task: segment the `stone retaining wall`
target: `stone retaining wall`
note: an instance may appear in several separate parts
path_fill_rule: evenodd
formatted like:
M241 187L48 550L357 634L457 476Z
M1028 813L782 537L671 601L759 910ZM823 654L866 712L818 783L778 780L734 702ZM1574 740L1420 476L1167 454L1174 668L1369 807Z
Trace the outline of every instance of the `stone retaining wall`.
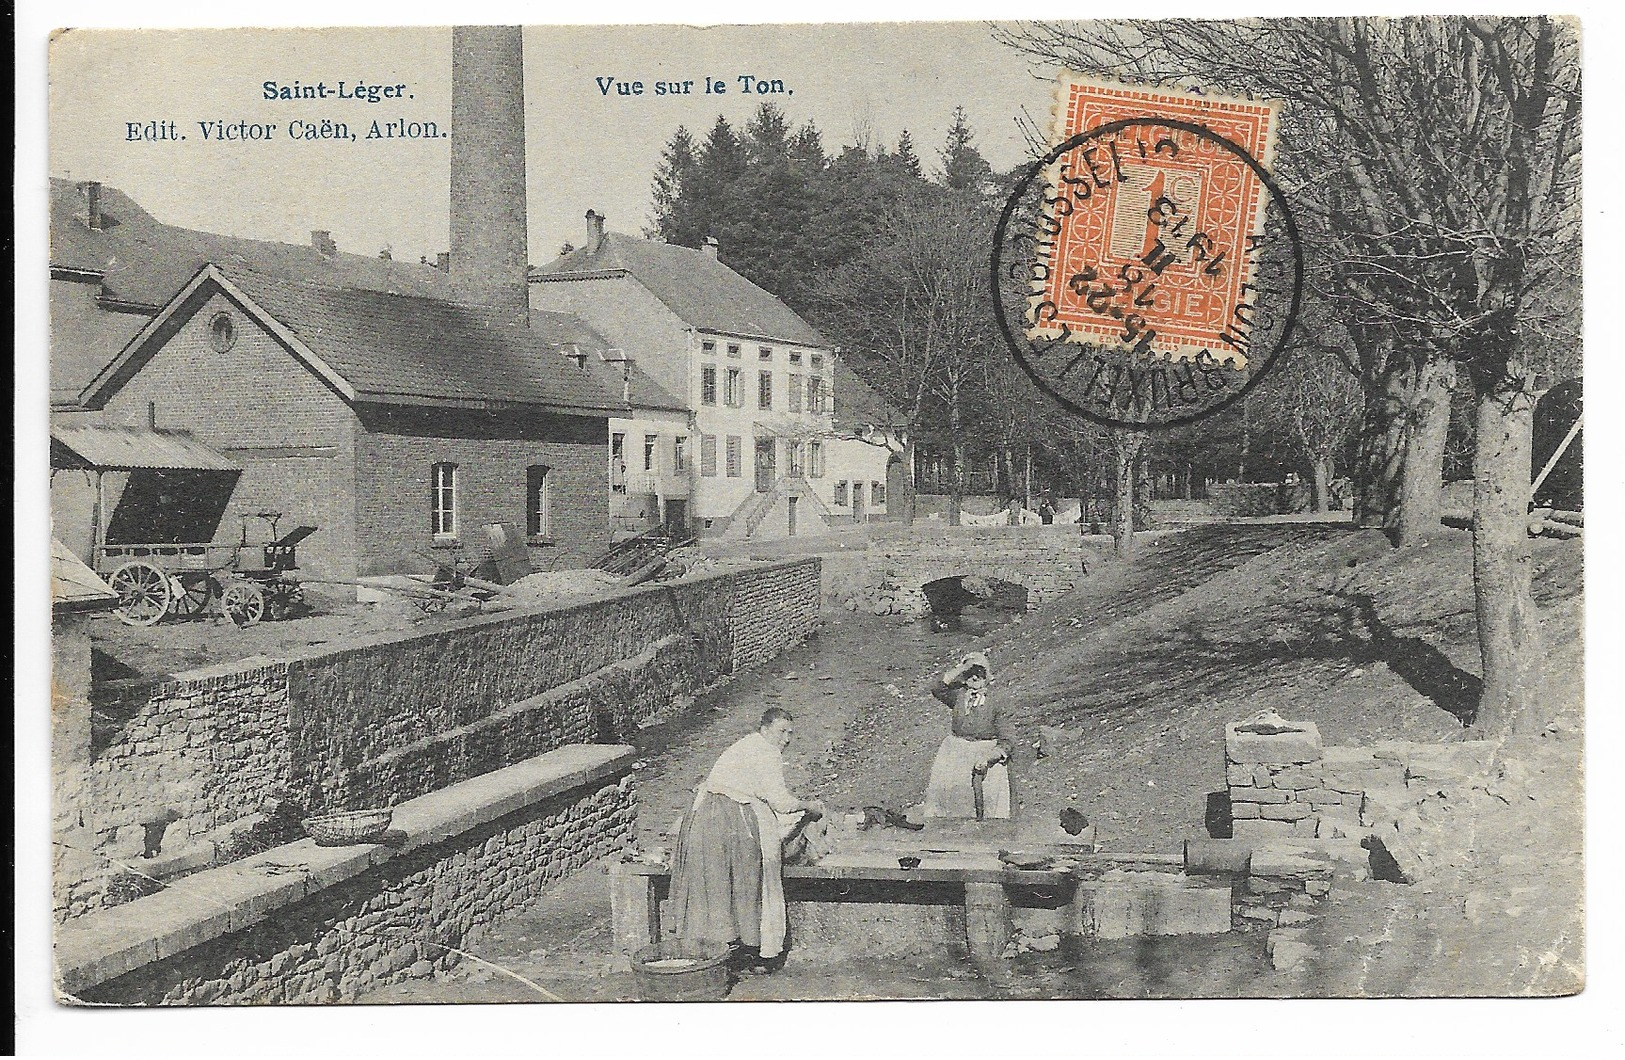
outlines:
M142 889L153 851L191 863L215 860L206 848L222 829L257 815L268 799L278 799L303 813L388 805L571 743L617 743L654 715L680 707L727 674L758 665L813 632L819 616L819 559L807 558L626 591L607 599L557 608L504 612L425 631L385 634L248 666L222 667L180 675L124 703L101 705L105 723L70 818L54 892L58 921L85 914L107 902L110 890Z
M531 900L553 883L628 844L637 819L631 747L569 747L400 805L394 819L398 830L391 844L323 848L308 839L178 881L161 893L84 917L58 930L57 961L62 990L85 1002L127 1005L320 1003L352 1000L362 992L448 967L500 917Z

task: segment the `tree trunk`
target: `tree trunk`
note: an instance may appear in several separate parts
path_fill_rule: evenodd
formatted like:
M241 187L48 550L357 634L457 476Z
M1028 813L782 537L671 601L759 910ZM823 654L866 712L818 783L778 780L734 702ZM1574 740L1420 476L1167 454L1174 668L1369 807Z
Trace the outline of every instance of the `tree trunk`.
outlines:
M1247 399L1243 398L1240 403L1241 428L1236 481L1240 483L1246 482L1247 474L1247 463L1250 450L1250 419Z
M1137 461L1137 469L1135 481L1134 508L1134 524L1136 530L1145 530L1151 527L1151 502L1154 493L1152 476L1149 459L1142 457Z
M949 398L949 422L952 451L952 479L950 485L949 526L961 525L964 488L965 449L962 429L958 379L951 382Z
M1312 492L1315 512L1325 514L1331 510L1330 499L1330 486L1332 478L1332 459L1328 455L1316 454L1311 459Z
M1455 361L1435 354L1419 371L1408 419L1396 519L1391 520L1394 545L1402 547L1416 544L1438 533L1443 506L1442 466L1448 433L1452 392L1456 377Z
M1548 720L1537 707L1540 658L1539 617L1531 592L1532 559L1528 528L1534 395L1527 375L1515 371L1479 394L1477 402L1473 543L1475 600L1483 674L1483 689L1474 728L1482 736L1493 739L1536 730Z
M1410 380L1408 372L1394 363L1391 338L1361 342L1356 332L1356 341L1359 346L1365 400L1353 477L1355 490L1354 519L1358 526L1375 528L1388 526L1391 513L1397 512L1399 487L1404 459L1404 412L1408 405Z
M903 489L903 512L905 524L912 525L917 517L917 486L915 478L916 456L914 443L911 437L904 445L902 460L905 470L899 478Z
M1115 467L1115 505L1112 531L1115 551L1119 557L1130 558L1135 549L1134 533L1134 477L1136 457L1143 440L1141 433L1119 429L1114 431Z

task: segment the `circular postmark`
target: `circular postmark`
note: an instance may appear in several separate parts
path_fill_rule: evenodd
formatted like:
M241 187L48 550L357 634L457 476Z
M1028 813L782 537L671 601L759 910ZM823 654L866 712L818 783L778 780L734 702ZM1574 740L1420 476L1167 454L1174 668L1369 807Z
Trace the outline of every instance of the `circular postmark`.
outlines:
M1024 173L1000 214L994 233L992 276L997 323L1014 359L1036 385L1063 407L1102 426L1146 430L1175 428L1221 412L1250 392L1281 359L1295 326L1303 294L1304 265L1299 231L1278 183L1244 146L1203 124L1170 118L1134 117L1103 123L1063 141Z

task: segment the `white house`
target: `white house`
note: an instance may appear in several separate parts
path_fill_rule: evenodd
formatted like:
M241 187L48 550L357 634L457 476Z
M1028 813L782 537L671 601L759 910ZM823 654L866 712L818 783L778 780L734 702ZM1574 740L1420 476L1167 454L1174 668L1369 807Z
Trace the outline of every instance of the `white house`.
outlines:
M764 538L819 534L840 523L885 516L888 448L859 440L851 425L842 430L836 420L842 378L834 351L819 332L777 298L718 261L716 241L696 250L604 231L602 216L589 210L586 244L531 272L531 306L578 315L630 356L656 384L685 402L693 424L685 443L673 424L647 421L629 427L621 446L629 477L645 467L657 472L682 460L693 473L688 515L696 531L711 536Z

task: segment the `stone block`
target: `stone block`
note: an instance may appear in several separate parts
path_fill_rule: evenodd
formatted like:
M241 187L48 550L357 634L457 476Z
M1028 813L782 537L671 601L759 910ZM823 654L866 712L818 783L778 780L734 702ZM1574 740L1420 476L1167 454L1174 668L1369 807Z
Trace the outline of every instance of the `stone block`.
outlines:
M1265 923L1273 926L1278 922L1279 912L1267 906L1248 904L1242 904L1235 909L1237 917L1251 921Z
M1233 835L1235 839L1254 840L1262 840L1291 837L1292 833L1292 823L1287 821L1255 819L1257 820L1238 819L1233 822Z
M1276 772L1272 778L1273 787L1293 791L1302 791L1322 788L1323 778L1318 770L1307 770L1299 768L1292 768Z
M1117 939L1133 937L1226 933L1231 927L1230 888L1195 885L1185 876L1169 873L1108 873L1101 880L1095 891L1093 903L1094 933L1099 938Z
M1240 802L1232 800L1230 809L1232 820L1256 819L1260 817L1261 804L1253 802Z
M1249 766L1233 764L1227 764L1226 769L1226 776L1227 784L1233 787L1240 785L1250 785L1252 781L1253 770Z
M1313 947L1299 941L1282 941L1276 945L1270 955L1273 968L1279 972L1295 971L1305 966L1308 961L1318 954Z
M1301 792L1297 797L1301 799L1306 799L1313 805L1317 807L1328 805L1341 805L1344 801L1343 795L1333 790L1322 788L1317 789L1308 789Z
M1288 802L1276 804L1265 804L1260 807L1260 816L1266 820L1297 821L1310 817L1313 812L1311 808L1307 803L1299 802Z
M1312 839L1318 832L1318 819L1312 816L1293 821L1293 835Z
M1322 745L1318 728L1313 722L1283 723L1291 729L1280 732L1267 732L1249 731L1256 723L1246 722L1226 725L1226 753L1228 762L1240 764L1289 764L1319 761Z
M1271 767L1264 765L1255 765L1251 767L1252 782L1255 787L1266 788L1273 786Z
M1280 804L1290 802L1293 797L1289 791L1277 789L1242 788L1233 788L1229 791L1232 803L1242 802Z

